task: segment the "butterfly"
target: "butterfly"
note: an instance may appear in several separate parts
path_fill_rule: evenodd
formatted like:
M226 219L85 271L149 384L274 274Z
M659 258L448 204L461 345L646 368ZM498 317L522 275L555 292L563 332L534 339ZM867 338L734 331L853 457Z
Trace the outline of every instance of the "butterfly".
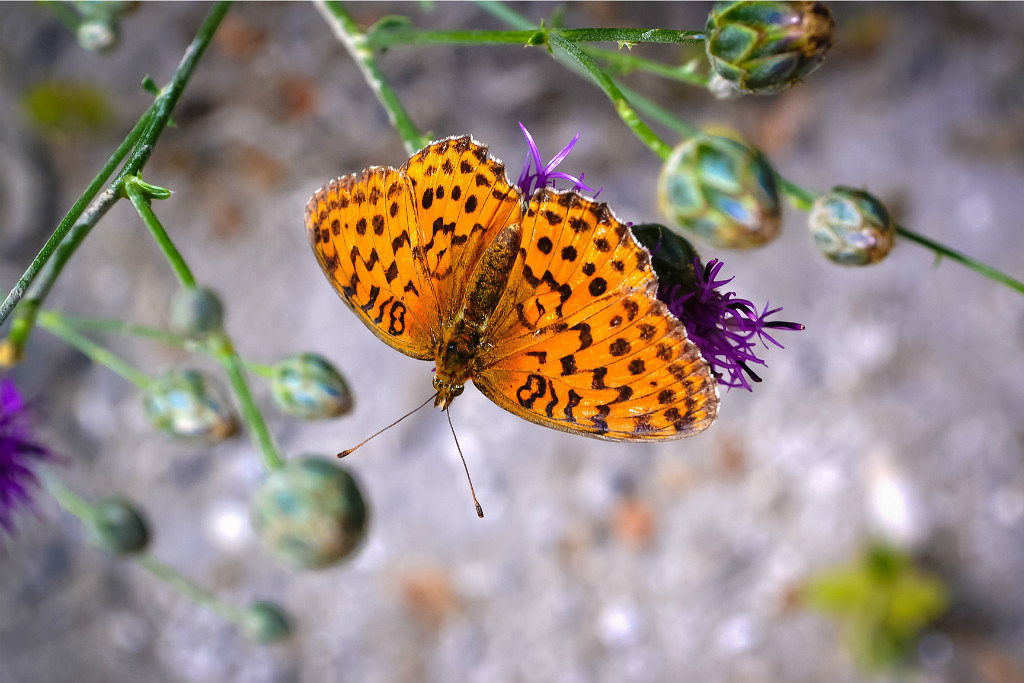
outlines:
M470 380L491 402L527 420L551 428L601 439L631 441L673 440L703 431L715 420L718 404L717 381L683 326L656 297L658 284L649 253L607 206L574 192L540 188L527 198L508 181L504 166L471 136L458 136L431 142L398 169L377 166L335 180L315 192L306 207L305 222L311 246L327 278L351 310L379 339L408 356L435 362L434 405L446 410Z

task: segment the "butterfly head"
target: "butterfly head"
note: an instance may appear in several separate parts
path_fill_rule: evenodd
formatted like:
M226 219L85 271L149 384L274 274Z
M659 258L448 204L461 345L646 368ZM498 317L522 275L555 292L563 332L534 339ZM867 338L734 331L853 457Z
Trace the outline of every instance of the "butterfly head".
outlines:
M435 375L433 385L438 392L435 401L435 406L446 410L454 399L463 393L465 383L470 379L472 372L473 346L462 325L456 324L453 330L447 331L443 340L437 347Z
M464 384L455 384L447 381L436 375L433 380L433 385L437 392L434 403L435 407L439 407L443 410L447 409L456 397L462 394L464 390Z

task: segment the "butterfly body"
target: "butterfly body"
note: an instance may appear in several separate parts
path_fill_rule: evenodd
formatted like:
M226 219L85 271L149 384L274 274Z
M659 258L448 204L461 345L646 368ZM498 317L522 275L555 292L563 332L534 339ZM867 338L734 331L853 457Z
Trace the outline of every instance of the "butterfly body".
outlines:
M466 381L472 378L477 369L478 352L487 345L487 325L501 296L506 289L511 270L520 250L521 230L516 223L503 229L487 247L470 277L463 305L450 325L445 327L436 349L434 386L438 393L434 406L447 409L454 398L462 393Z
M371 167L361 174L338 179L315 193L307 208L306 226L316 258L343 300L374 334L406 355L435 362L436 406L446 409L469 381L499 406L537 424L592 437L626 441L675 439L702 431L716 418L718 399L716 381L695 345L687 339L684 326L656 299L657 282L648 253L607 207L575 193L539 189L527 200L507 179L503 166L468 136L432 142L399 169Z

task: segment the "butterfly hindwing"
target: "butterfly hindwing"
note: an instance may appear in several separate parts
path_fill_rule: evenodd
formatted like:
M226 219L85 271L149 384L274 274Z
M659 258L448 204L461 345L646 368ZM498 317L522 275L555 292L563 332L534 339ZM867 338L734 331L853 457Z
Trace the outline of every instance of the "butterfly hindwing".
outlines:
M543 190L534 195L524 216L521 252L486 339L493 346L480 358L484 369L473 380L480 390L497 404L525 418L550 427L608 439L653 440L680 438L703 430L715 419L718 399L715 379L681 324L656 297L657 283L647 252L605 206L571 193Z

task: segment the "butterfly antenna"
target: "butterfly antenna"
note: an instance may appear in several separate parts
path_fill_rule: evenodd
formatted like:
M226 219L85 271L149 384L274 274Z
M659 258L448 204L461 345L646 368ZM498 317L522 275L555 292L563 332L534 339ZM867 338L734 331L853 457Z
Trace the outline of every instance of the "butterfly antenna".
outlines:
M447 409L445 410L455 443L467 476L472 497L475 504L477 514L479 518L484 518L482 507L477 499L473 485L466 462L458 442L452 422L450 413Z
M350 454L374 438L397 424L403 420L424 407L436 398L437 392L432 395L422 404L373 434L365 439L354 447L342 451L337 454L337 458L342 458Z

